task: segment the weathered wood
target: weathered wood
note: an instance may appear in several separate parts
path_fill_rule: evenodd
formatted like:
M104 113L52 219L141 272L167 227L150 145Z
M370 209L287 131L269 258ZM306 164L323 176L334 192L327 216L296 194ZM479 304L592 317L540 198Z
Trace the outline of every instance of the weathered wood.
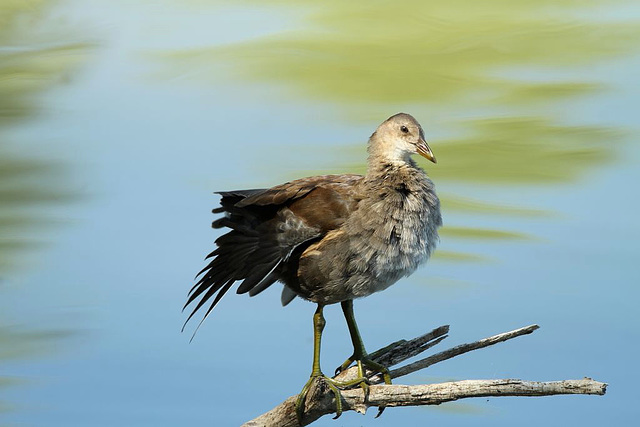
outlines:
M420 385L383 385L378 374L370 377L371 385L367 397L359 387L342 391L343 411L353 410L364 414L369 407L379 407L435 405L460 399L476 397L529 396L546 396L566 394L580 394L601 395L605 394L607 385L589 378L548 382L523 381L516 379L470 380ZM523 335L529 334L538 329L538 325L532 325L496 335L470 343L460 345L391 371L392 378L396 378L416 371L467 352L485 347ZM428 333L409 341L401 340L371 354L372 358L390 367L419 354L446 338L449 330L449 326L442 326ZM303 424L308 425L321 417L335 412L335 404L332 394L324 382L319 380L313 386L306 398ZM262 415L246 423L243 427L293 427L299 425L296 417L295 404L297 396L295 394L276 407ZM356 377L355 366L334 377L341 381Z
M434 364L468 352L474 350L482 348L502 342L523 335L529 334L538 329L539 325L530 325L508 332L499 334L471 343L463 344L418 361L397 369L391 371L391 377L396 378L425 368Z
M361 388L342 391L343 411L354 410L362 413L370 406L407 406L434 405L466 398L485 397L522 396L528 397L573 394L605 395L607 385L588 378L580 380L570 380L547 382L524 381L515 379L487 380L468 380L435 384L419 385L380 385L370 386L369 398L365 400ZM295 401L297 396L292 396L272 410L246 423L243 427L294 427L299 425L295 413ZM331 393L320 391L321 396L309 394L314 403L305 411L304 425L308 425L322 416L333 413L335 409Z

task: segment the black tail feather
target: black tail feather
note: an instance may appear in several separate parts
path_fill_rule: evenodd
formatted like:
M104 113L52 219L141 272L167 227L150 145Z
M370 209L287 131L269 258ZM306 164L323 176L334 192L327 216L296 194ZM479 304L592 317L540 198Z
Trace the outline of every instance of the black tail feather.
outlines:
M210 299L213 294L221 288L225 291L220 290L222 294L226 292L233 282L233 280L226 282L218 283L209 287L207 291L201 299L188 317L183 326L182 331L186 326L189 321L202 306ZM221 295L217 295L214 301L214 305L221 297ZM201 287L202 290L206 289L205 287ZM192 302L195 298L191 298ZM209 312L212 308L214 307L210 307Z
M224 286L218 293L212 303L194 331L190 340L192 342L199 328L214 308L222 298L227 292L233 283L233 281L228 281ZM195 309L194 312L195 314Z
M225 216L214 221L212 225L215 228L229 228L229 231L216 239L217 248L208 255L206 259L211 259L207 266L197 274L195 278L201 277L191 289L183 310L200 298L185 322L183 328L204 305L214 298L195 331L236 281L242 281L237 291L241 293L249 292L254 295L260 292L278 279L276 271L282 259L281 251L275 238L275 233L264 233L258 230L259 226L272 218L275 211L269 208L234 207L237 203L245 198L266 190L240 190L242 191L221 192L221 206L213 210L214 213L224 213Z

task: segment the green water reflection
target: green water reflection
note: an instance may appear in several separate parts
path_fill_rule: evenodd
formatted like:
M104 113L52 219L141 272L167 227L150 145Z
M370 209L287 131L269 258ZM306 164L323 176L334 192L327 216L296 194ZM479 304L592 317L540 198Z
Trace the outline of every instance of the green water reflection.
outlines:
M439 162L437 166L425 165L436 182L457 181L465 183L475 183L497 185L538 184L570 181L577 178L590 168L610 162L615 157L615 142L621 140L622 132L618 129L603 127L553 124L542 118L524 117L497 117L463 121L459 126L466 135L458 138L437 140L437 157ZM363 159L362 143L345 149L344 155L353 162L351 169L358 173L367 173ZM464 202L466 210L492 210L491 206L479 203ZM519 209L511 209L508 213L516 213ZM530 208L520 212L531 212ZM458 203L455 208L462 207ZM496 207L494 211L502 210Z
M231 79L244 86L279 88L302 110L313 104L327 107L337 122L327 125L328 130L355 125L365 130L357 140L341 141L338 133L331 152L306 145L298 132L281 144L299 144L267 148L272 155L259 159L269 175L291 171L289 178L318 173L364 172L365 138L381 120L400 110L411 112L423 123L439 161L436 166L424 164L438 185L446 218L442 244L435 257L459 264L494 260L497 254L474 252L474 248L509 245L540 237L526 229L527 222L553 219L550 202L542 207L519 196L513 203L508 198L511 191L533 186L574 185L590 171L616 162L630 130L595 122L574 112L585 102L609 93L611 83L591 73L597 66L618 57L628 57L640 49L640 25L619 13L633 2L556 0L523 1L473 0L382 2L245 1L239 2L198 0L187 7L239 8L243 10L274 8L273 20L279 11L290 22L279 32L246 41L222 45L211 39L211 47L161 52L162 63L150 61L143 41L159 38L153 46L183 46L185 41L201 34L189 27L197 12L153 21L162 6L143 7L130 17L125 3L114 4L113 16L93 18L97 26L113 27L109 62L131 61L126 67L102 70L104 75L88 83L122 91L119 97L105 101L125 105L133 102L127 84L143 86L148 75L162 75L157 68L190 77L203 76L196 84L221 86ZM38 245L46 243L51 207L73 201L79 196L65 190L68 166L31 154L6 130L18 123L22 126L45 112L39 106L42 94L56 85L73 80L73 69L86 62L92 47L65 31L64 19L51 21L47 18L59 3L49 0L0 0L0 280L19 267L28 267ZM0 363L48 353L66 333L35 330L0 315ZM95 128L88 126L82 132L90 132L101 125L118 126L121 116L108 109L96 111ZM293 171L297 163L283 164L280 154L290 160L327 158L320 170ZM148 99L140 102L140 109L126 110L152 126L159 119L143 109ZM288 106L254 102L250 106L281 114ZM0 376L0 389L20 384L21 379ZM443 278L433 282L451 288L468 284ZM135 338L118 335L117 341L103 341L101 349ZM131 314L129 306L117 306L119 318ZM149 384L156 379L155 368L144 361L150 372ZM125 282L109 291L117 294L131 283ZM105 351L90 362L102 361L111 354ZM156 68L140 72L139 61ZM113 158L129 155L114 148ZM0 401L0 411L10 409L10 404ZM74 375L81 377L88 372L74 368ZM162 91L164 80L150 91ZM136 363L138 356L122 353ZM179 123L175 128L180 134L185 124ZM140 139L153 135L144 129ZM114 174L118 165L108 164ZM185 3L174 3L188 11ZM192 43L202 47L203 39ZM136 241L136 251L144 245Z
M288 30L247 41L168 53L168 59L177 72L194 69L219 79L220 63L232 65L228 78L259 83L277 84L296 98L326 102L349 119L375 124L397 110L410 110L424 123L423 117L450 134L432 141L439 165L427 169L439 186L446 211L512 216L545 214L534 206L508 206L489 200L475 200L448 190L448 183L481 186L570 183L590 170L612 161L625 130L576 122L566 112L568 104L607 91L606 83L589 77L588 69L606 59L628 54L640 48L640 25L612 13L630 2L605 0L592 2L560 1L453 0L445 2L433 1L359 2L328 1L319 6L314 2L298 2L289 8L303 17ZM365 172L363 140L344 147L336 167L312 172ZM447 221L442 235L470 239L527 238L519 233L458 226ZM284 1L244 2L252 6L282 8ZM476 259L472 254L440 253L436 256L459 260Z
M233 74L244 79L281 83L309 96L367 109L362 104L371 102L388 104L401 102L432 103L430 109L455 101L456 109L466 104L476 105L478 99L470 94L486 92L482 103L508 100L518 104L528 104L533 99L552 100L591 91L599 85L595 82L573 81L539 81L500 76L499 71L514 67L561 67L592 64L595 60L636 49L640 30L635 22L603 22L598 16L612 7L630 2L605 0L586 3L571 1L518 1L492 0L481 2L470 0L433 1L367 2L366 6L357 2L328 1L317 7L314 2L296 2L295 9L305 9L302 30L287 31L252 41L183 53L203 63L224 59L236 64ZM253 3L281 5L281 0ZM380 111L375 106L370 113Z
M42 232L54 223L47 211L52 205L69 202L78 196L63 189L65 166L43 159L33 158L19 148L22 142L8 136L7 128L18 121L31 119L39 113L37 95L69 77L68 73L85 58L88 44L66 43L62 31L44 31L36 38L33 28L37 26L42 30L45 13L52 3L48 1L4 1L0 2L0 282L11 270L28 265L27 256L33 254L34 248L43 243ZM23 359L50 351L52 341L67 333L36 330L10 324L7 318L0 318L0 361ZM0 377L0 389L20 383L20 379ZM12 406L0 400L0 411L8 410Z

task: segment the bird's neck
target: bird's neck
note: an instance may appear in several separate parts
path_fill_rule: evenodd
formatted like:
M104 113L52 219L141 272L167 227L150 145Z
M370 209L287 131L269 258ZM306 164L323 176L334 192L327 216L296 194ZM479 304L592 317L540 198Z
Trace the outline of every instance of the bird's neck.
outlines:
M368 148L368 162L367 179L370 185L384 185L385 182L408 180L423 180L426 176L423 170L419 168L412 158L410 153L392 144L385 143L383 138L376 132L370 137Z
M398 167L407 164L413 164L409 153L401 148L398 144L393 144L386 140L385 139L384 135L379 135L377 131L370 137L367 150L369 155L368 161L369 169L370 170L376 169L376 166L383 164L392 164Z
M407 174L411 174L415 172L423 172L421 170L409 155L403 157L381 156L376 156L372 153L369 154L367 176L376 179L384 179L390 175Z

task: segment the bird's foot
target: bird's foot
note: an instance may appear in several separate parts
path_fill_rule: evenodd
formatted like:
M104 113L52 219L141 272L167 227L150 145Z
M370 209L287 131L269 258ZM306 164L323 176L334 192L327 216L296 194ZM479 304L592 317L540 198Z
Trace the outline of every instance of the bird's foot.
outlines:
M368 379L365 375L365 367L374 374L379 372L382 376L385 384L391 384L391 379L389 371L386 367L381 364L374 361L368 357L358 357L353 355L346 360L343 364L336 369L335 376L346 370L355 362L358 369L358 376L368 381Z
M374 361L367 356L359 356L354 354L350 357L340 366L335 370L335 376L346 370L355 362L357 367L357 376L355 380L355 384L359 384L367 397L368 394L370 381L368 376L366 376L365 368L372 372L371 376L379 372L382 376L385 384L391 384L391 377L388 368ZM376 418L382 414L385 408L384 406L379 406Z
M307 395L315 380L324 381L332 392L333 392L336 404L336 415L333 419L337 419L342 413L342 397L340 391L340 389L348 388L356 385L360 385L364 384L367 388L368 393L368 379L363 377L347 381L337 381L321 373L319 374L312 374L310 378L305 385L299 394L295 405L297 419L301 426L304 413L305 401Z

